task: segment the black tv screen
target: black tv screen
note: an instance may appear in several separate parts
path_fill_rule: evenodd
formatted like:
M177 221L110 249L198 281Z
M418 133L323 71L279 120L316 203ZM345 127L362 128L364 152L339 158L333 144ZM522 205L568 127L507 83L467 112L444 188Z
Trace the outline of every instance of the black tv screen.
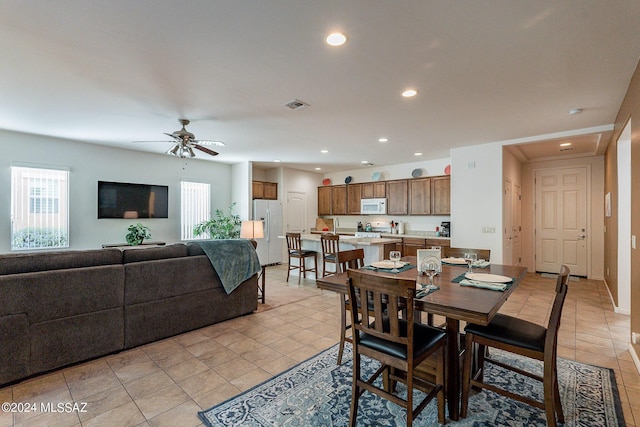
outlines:
M98 181L98 218L125 218L129 219L142 218L168 218L168 186L112 182Z

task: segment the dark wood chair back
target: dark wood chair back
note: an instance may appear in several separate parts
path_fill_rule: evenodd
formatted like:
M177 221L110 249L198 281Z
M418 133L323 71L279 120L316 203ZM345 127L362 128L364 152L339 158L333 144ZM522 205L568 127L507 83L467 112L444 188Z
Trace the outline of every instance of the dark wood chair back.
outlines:
M338 263L340 267L340 271L343 272L347 271L349 269L357 269L361 268L365 266L364 256L364 249L360 248L356 249L344 251L339 251L337 255Z
M299 233L287 232L286 235L287 247L289 251L289 252L296 251L300 251L301 249L301 234Z
M339 250L339 235L335 234L322 234L321 237L321 241L323 257L330 254L336 254Z
M353 379L350 418L349 426L355 426L359 398L364 391L368 391L403 407L407 412L407 426L411 426L414 420L433 398L437 397L439 423L445 423L444 396L444 348L447 334L441 329L415 323L413 305L416 289L415 279L394 278L367 274L360 270L347 269L347 285L349 299L360 303L351 305L351 318L353 330ZM381 362L381 367L368 378L362 378L361 361L362 354ZM427 369L422 362L434 354L435 364L427 372L435 380L431 382L421 375L416 375L414 369L420 364L422 369ZM395 381L401 381L407 385L406 399L392 393ZM426 395L418 404L414 405L414 388L422 390ZM376 380L384 374L383 388L377 385ZM402 307L408 307L405 313L401 313Z

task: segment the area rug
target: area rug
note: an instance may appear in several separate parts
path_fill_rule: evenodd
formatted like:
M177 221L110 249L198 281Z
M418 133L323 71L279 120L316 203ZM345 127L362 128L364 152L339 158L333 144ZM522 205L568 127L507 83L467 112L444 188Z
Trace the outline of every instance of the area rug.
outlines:
M336 364L338 347L336 345L281 374L255 387L208 410L198 413L201 419L206 426L347 426L349 417L352 377L352 363L351 346L346 347L342 366ZM558 363L561 398L565 415L565 426L625 426L614 374L612 370L558 358ZM506 398L494 393L484 390L470 397L469 415L466 419L455 422L447 420L447 426L546 426L544 411ZM406 425L406 412L401 408L366 391L360 399L357 426L393 426ZM486 376L499 382L501 386L520 392L524 391L538 399L542 398L542 386L537 382L517 375L498 367L488 366ZM542 363L496 350L492 350L492 356L524 367L537 369L541 373ZM438 426L435 400L428 405L414 422L414 426ZM379 366L377 362L364 358L363 375L370 374ZM401 395L404 391L399 383L397 390ZM418 392L414 396L418 402L422 395Z

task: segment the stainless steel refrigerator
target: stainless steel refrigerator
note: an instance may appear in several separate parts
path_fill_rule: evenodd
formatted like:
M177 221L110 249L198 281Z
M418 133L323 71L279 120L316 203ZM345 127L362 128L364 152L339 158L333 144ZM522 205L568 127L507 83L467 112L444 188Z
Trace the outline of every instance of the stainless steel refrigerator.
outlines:
M254 200L253 211L253 220L263 220L264 235L265 237L261 239L256 239L257 243L257 251L261 265L268 265L277 264L282 262L283 250L285 243L284 239L277 236L283 236L283 211L282 202L275 200Z

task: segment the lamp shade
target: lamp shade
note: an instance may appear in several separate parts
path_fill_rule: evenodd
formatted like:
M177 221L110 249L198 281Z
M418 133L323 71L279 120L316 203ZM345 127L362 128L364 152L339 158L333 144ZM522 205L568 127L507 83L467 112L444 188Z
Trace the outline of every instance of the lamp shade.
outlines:
M253 239L260 238L264 238L263 221L242 221L241 225L240 236L242 238Z

